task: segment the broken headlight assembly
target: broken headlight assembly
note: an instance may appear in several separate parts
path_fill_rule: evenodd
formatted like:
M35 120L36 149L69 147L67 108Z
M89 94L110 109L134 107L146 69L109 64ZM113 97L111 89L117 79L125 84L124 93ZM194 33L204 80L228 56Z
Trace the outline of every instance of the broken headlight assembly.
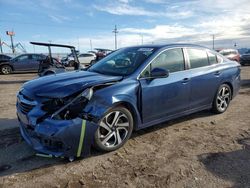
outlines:
M50 102L49 107L50 105L50 108L46 110L50 115L51 113L51 118L53 119L62 120L60 119L66 120L73 119L79 117L84 108L88 101L92 98L93 94L93 88L88 88L84 90L84 91L77 95L73 98L65 99L56 99Z

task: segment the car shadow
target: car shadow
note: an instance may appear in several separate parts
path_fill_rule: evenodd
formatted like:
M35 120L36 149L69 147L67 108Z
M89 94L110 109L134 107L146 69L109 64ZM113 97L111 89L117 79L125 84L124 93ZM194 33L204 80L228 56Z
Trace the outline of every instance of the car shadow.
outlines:
M8 80L10 81L0 81L0 84L6 85L11 84L22 84L28 81L31 81L29 80L10 80L12 81Z
M200 112L199 112L191 114L192 115L187 115L179 118L168 121L152 126L137 131L132 134L131 138L133 138L139 136L156 131L160 130L161 129L165 128L169 126L190 120L198 118L206 117L211 116L215 116L215 114L209 110L205 110Z
M244 88L250 88L250 79L245 79L241 80L241 87Z
M238 150L229 152L207 153L198 156L200 162L205 166L208 171L214 174L214 175L223 179L234 183L234 187L249 187L250 185L250 137L238 140L239 143L243 145L243 149Z
M10 119L0 118L0 155L0 177L13 174L18 173L29 171L40 168L44 168L50 166L61 164L67 162L67 160L59 158L55 158L49 159L41 157L36 156L35 151L25 142L21 136L18 125L12 125L10 129L9 125L17 123L17 119Z

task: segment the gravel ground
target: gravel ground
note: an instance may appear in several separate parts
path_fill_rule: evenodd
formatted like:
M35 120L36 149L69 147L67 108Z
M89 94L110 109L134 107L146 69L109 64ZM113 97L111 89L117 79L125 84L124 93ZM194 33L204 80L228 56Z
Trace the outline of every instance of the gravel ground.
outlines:
M215 187L250 187L250 74L250 66L242 68L242 87L238 95L231 103L229 108L226 113L219 115L214 115L209 111L205 111L181 118L133 133L132 138L122 148L117 151L106 153L100 153L93 150L91 157L75 161L70 163L63 159L52 159L37 157L34 152L21 138L17 128L12 128L17 125L15 111L15 94L22 83L36 76L35 74L17 74L6 76L0 75L0 176L0 187L95 187L99 186L106 187Z

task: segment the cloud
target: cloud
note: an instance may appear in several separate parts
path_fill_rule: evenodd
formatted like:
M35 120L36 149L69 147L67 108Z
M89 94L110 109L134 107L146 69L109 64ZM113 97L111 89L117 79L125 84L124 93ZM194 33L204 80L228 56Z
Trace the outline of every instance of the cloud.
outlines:
M105 12L116 15L122 15L139 16L157 16L158 14L152 11L148 11L141 7L132 6L126 3L114 3L104 6L98 5L94 5L94 8L97 10Z
M50 17L52 21L59 23L63 23L64 21L68 21L72 20L68 17L60 15L49 15L49 17Z
M156 11L148 10L143 7L131 5L128 0L120 0L119 2L113 3L109 3L105 5L94 5L94 8L99 11L106 12L110 14L124 16L122 15L131 16L138 16L157 17L165 17L173 19L185 19L190 17L193 16L193 12L191 10L187 10L179 9L179 8L175 6L171 7L166 7L162 10Z

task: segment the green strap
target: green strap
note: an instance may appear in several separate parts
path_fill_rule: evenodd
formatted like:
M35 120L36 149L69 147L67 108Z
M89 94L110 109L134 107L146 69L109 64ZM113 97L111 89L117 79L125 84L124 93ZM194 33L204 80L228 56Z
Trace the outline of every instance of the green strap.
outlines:
M34 155L41 157L51 158L54 157L50 154L45 154L37 153Z
M86 122L86 120L83 120L82 123L81 132L80 136L78 149L77 153L77 157L80 157L81 155L83 143L85 134Z

